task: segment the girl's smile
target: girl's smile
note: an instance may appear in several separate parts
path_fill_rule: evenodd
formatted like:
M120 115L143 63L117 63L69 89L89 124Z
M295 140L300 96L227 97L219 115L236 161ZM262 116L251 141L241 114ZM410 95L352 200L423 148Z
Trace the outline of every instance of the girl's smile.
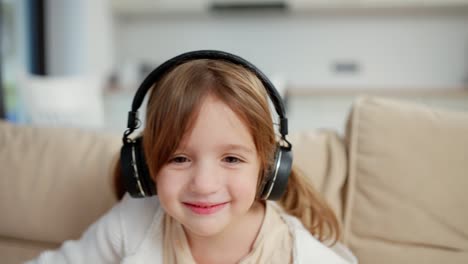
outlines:
M183 204L186 206L196 214L203 215L210 215L216 213L221 210L227 206L228 206L229 202L215 203L194 202L188 203L184 202Z

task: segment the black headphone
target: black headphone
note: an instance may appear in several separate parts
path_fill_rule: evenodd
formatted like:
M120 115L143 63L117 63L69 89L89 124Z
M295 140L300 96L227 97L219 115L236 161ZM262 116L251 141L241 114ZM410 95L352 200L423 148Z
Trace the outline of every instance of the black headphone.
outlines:
M146 94L154 84L173 68L188 61L202 59L223 60L238 65L242 66L255 74L263 84L279 116L279 130L283 144L278 143L275 155L275 160L272 167L268 171L260 187L259 197L264 200L276 200L280 198L286 189L292 165L292 146L290 142L285 139L288 132L288 126L284 108L280 95L266 76L251 63L235 55L226 52L213 50L201 50L184 53L165 62L152 71L143 81L137 91L132 103L132 108L128 115L127 129L124 133L120 159L123 185L129 194L135 198L141 198L156 195L156 186L149 173L147 164L144 155L141 135L133 139L129 137L140 125L140 121L138 118L138 110L142 103Z

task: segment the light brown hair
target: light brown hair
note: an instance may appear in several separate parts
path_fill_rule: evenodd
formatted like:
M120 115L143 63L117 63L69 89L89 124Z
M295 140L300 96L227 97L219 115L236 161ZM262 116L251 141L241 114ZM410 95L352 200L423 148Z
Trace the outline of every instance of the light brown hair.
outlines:
M166 74L159 82L154 84L148 102L145 128L143 134L143 143L144 153L147 161L150 174L154 178L176 150L185 132L190 129L197 117L201 103L208 94L215 96L225 103L245 122L253 137L261 165L260 177L258 181L259 186L272 164L277 143L266 89L256 75L243 67L223 61L202 59L187 62L176 67ZM286 212L297 217L310 232L320 240L335 242L339 239L340 229L338 221L334 213L314 188L310 180L293 167L285 194L281 198L279 203ZM116 180L116 185L120 198L124 191L120 183ZM120 169L117 165L115 175L117 179L120 177Z

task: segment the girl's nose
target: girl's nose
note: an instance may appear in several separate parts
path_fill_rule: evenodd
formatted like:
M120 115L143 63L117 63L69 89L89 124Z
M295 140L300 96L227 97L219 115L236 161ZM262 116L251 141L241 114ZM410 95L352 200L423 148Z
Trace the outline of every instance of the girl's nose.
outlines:
M217 168L216 164L208 162L199 162L195 167L193 171L191 180L190 185L190 189L193 193L204 195L214 193L219 190L221 181L220 176L221 178L220 172Z

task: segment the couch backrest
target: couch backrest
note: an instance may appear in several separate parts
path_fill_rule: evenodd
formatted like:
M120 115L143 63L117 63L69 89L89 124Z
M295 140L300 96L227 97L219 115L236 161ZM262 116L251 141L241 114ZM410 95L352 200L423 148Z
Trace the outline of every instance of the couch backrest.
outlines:
M299 169L303 173L310 178L315 187L324 197L335 212L340 222L342 222L343 210L343 192L346 180L347 165L346 150L342 139L335 131L320 130L315 131L308 131L295 133L291 135L290 139L293 145L293 165Z
M121 142L120 137L68 128L44 128L15 125L0 121L0 211L2 215L0 219L0 238L17 242L20 240L43 243L51 247L57 246L66 239L78 238L84 229L113 205L116 201L112 189L112 181L110 176Z
M365 97L356 101L349 119L347 134L349 158L349 173L345 212L344 237L345 243L349 244L361 263L468 263L468 197L467 193L468 181L468 114L434 109L425 106L393 100Z
M0 255L5 263L18 263L33 257L44 249L58 247L63 240L78 238L85 229L116 202L112 190L112 180L111 175L116 156L122 140L118 136L92 132L71 128L53 128L21 126L0 121L0 211L4 212L0 220ZM346 154L342 139L333 131L311 131L293 134L291 138L294 155L294 165L311 178L316 188L323 194L337 214L342 221L342 190L345 182L346 170Z
M0 163L2 170L2 192L9 201L3 200L2 208L10 212L9 221L14 222L19 219L18 213L25 214L33 218L40 216L53 217L57 220L56 214L42 213L39 209L44 207L43 203L47 203L46 209L52 210L50 202L56 203L58 195L63 195L61 200L65 202L72 198L79 204L80 208L75 208L75 213L68 211L60 211L61 216L74 215L82 207L85 200L94 199L102 202L102 198L108 197L111 191L109 175L121 141L118 136L90 132L72 128L57 128L16 125L0 121ZM317 190L323 193L334 209L341 215L341 190L345 180L346 168L346 154L342 139L334 131L306 131L292 134L290 139L293 144L294 160L294 165L311 178ZM14 236L35 239L43 238L43 228L39 228L41 235L33 236L31 230L23 230L27 235L14 234ZM59 242L70 235L57 234L46 241L53 242ZM38 216L33 211L21 212L22 210L31 207L38 208ZM86 209L85 219L89 213L93 219L93 210ZM13 228L0 234L4 235L17 231ZM102 191L89 193L94 188L98 188ZM0 231L8 221L4 221L0 227ZM74 236L78 235L80 230L75 230ZM72 195L79 195L81 199L77 199ZM101 210L97 207L98 215ZM111 203L115 202L112 197Z

